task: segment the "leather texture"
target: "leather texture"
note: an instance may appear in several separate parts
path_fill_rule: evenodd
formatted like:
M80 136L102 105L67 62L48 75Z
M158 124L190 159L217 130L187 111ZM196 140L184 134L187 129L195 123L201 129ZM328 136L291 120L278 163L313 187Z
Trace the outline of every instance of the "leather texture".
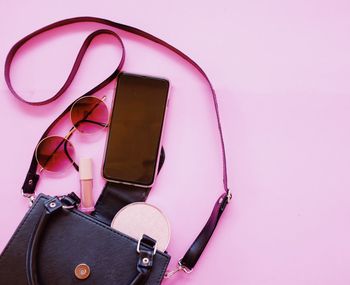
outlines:
M52 285L86 284L90 285L109 284L128 285L135 281L140 274L138 266L140 256L137 252L137 241L109 227L93 218L74 209L70 210L61 209L61 213L52 215L49 221L43 216L46 210L44 205L51 197L40 194L30 209L0 256L0 285L24 285L29 284ZM170 259L168 254L157 251L152 260L152 270L146 283L133 283L136 284L157 285L161 283ZM75 277L74 270L81 263L87 264L91 270L90 276L85 280L81 280ZM36 260L35 264L30 265L37 273L37 283L29 283L26 275L29 260ZM40 231L35 238L34 232L38 229L39 223L43 223ZM31 257L28 247L31 243L34 256Z
M189 248L182 259L180 261L183 266L188 269L192 270L196 264L203 252L211 237L214 232L221 217L225 209L229 202L230 196L223 194L217 201L208 220L206 224L196 239Z
M116 213L121 209L127 205L131 203L138 202L145 202L151 189L151 188L140 187L129 185L117 183L110 182L106 182L105 186L95 206L95 211L90 214L100 221L108 225L110 225ZM165 152L162 146L159 160L158 173L159 173L165 161Z
M135 202L141 202L145 201L150 191L150 188L146 188L133 186L129 185L107 182L95 206L95 211L90 214L96 218L96 219L108 225L110 225L115 215L120 209L129 204Z

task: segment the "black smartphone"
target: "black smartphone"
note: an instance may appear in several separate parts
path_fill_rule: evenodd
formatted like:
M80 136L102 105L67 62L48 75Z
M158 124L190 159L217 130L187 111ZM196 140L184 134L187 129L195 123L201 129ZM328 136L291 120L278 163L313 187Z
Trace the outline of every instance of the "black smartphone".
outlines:
M169 81L165 79L125 73L121 73L118 77L116 90L109 128L108 140L106 145L103 169L103 177L109 181L122 183L145 187L151 187L154 183L157 172L161 146L162 133L167 106L169 89Z

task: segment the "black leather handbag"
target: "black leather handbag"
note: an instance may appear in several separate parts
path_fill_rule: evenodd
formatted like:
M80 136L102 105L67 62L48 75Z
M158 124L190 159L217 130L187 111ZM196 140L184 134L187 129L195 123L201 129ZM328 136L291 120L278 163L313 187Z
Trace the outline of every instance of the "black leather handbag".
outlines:
M109 226L114 215L127 204L146 200L150 189L107 182L96 204L95 211L89 216L76 209L80 199L73 193L60 197L52 197L41 194L35 198L35 189L40 177L36 160L34 155L22 188L22 194L34 202L9 242L0 256L0 285L64 285L70 284L121 285L159 285L165 277L170 277L179 271L188 273L192 271L210 239L224 210L233 196L228 187L225 150L216 94L206 74L192 59L174 47L158 38L139 29L99 18L89 17L78 17L57 22L42 28L23 38L12 47L6 59L5 68L5 80L11 92L17 99L32 105L41 105L54 101L69 87L92 40L99 35L106 34L113 36L119 40L123 53L121 61L115 71L106 79L83 96L90 96L115 79L121 71L125 56L124 46L119 36L112 29L101 29L90 34L84 42L67 80L58 93L48 100L40 102L27 102L15 90L12 85L10 75L11 63L17 52L24 44L36 36L53 29L76 23L90 22L102 24L111 28L125 31L145 38L166 47L187 61L199 71L208 82L213 98L222 150L223 166L223 184L224 192L218 199L206 224L184 256L178 263L178 267L174 271L167 272L170 257L167 252L157 251L155 240L145 235L139 241L113 229ZM72 106L68 106L66 110L50 125L43 135L47 136L60 118L66 115ZM160 168L164 161L165 153L162 148Z
M156 250L155 241L146 236L137 241L109 227L90 216L75 209L75 205L79 200L69 197L75 195L69 195L63 198L51 197L41 194L26 215L2 254L0 261L0 283L6 285L29 284L33 285L42 284L112 284L160 284L170 260L170 255Z

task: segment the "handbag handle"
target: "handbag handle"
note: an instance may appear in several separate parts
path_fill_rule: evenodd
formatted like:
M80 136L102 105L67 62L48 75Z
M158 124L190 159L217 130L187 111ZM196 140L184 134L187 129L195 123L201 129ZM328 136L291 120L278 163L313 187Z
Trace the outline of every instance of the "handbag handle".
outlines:
M26 272L28 285L39 285L37 264L38 260L38 254L40 247L40 243L45 233L48 224L52 216L59 214L65 209L74 209L81 200L73 193L60 198L55 197L45 202L43 211L38 222L35 226L29 240L26 255ZM131 281L130 285L144 285L148 279L151 273L154 253L154 248L143 247L138 249L139 253L139 259L136 266L138 272L135 278ZM146 241L148 245L154 246L156 242L148 236L144 235L141 241ZM147 265L142 261L146 257L150 260Z
M122 69L125 57L125 49L122 41L118 35L113 31L105 29L95 31L87 37L82 46L74 63L71 71L66 81L59 91L53 96L45 101L37 102L32 102L24 100L14 89L10 76L11 64L18 50L26 43L33 38L41 34L54 29L76 23L95 23L102 24L111 28L115 28L144 38L160 45L172 51L186 61L198 71L205 79L210 89L217 121L218 132L220 137L220 141L222 156L222 161L223 183L224 193L219 197L214 206L212 213L203 229L187 251L183 258L179 260L179 266L176 272L181 270L187 273L192 271L210 239L227 205L233 197L228 185L226 158L225 147L216 94L212 84L203 69L193 60L181 51L170 44L140 29L101 18L85 16L66 19L51 24L35 31L17 42L10 50L6 59L4 72L6 83L11 92L16 98L25 103L32 105L41 105L49 103L55 100L65 92L72 82L85 53L93 39L97 36L103 34L108 34L114 36L120 44L122 49L122 56L118 66L114 72L107 78L99 84L82 96L88 96L98 91L115 79ZM40 176L36 173L38 164L33 153L31 164L22 188L23 194L30 197L34 194L36 185ZM47 129L41 138L46 136L62 117L70 110L70 105Z

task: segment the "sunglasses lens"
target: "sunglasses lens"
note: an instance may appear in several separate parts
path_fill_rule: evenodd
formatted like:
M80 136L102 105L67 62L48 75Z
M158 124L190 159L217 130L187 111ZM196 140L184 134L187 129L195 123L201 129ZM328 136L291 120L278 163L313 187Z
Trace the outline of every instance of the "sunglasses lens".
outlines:
M52 136L44 139L39 143L36 149L36 156L37 160L41 167L48 171L57 172L64 170L73 164L74 158L74 150L73 146L69 141L62 137L56 136Z
M75 102L72 108L71 113L71 119L73 124L78 131L89 134L94 133L106 127L108 122L108 110L106 104L101 100L95 97L86 96L80 99Z

